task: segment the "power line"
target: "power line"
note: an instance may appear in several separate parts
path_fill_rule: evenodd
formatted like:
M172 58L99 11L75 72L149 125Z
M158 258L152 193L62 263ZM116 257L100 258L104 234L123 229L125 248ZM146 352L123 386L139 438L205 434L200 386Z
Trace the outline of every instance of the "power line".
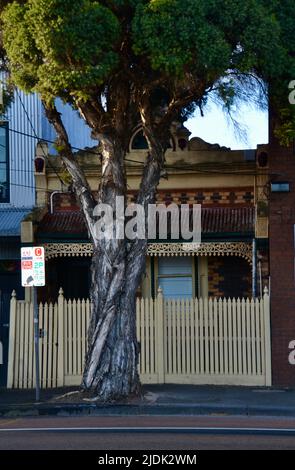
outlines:
M39 141L42 142L42 141L50 144L55 144L56 142L52 140L46 139L41 137L36 134L36 135L29 134L9 127L9 131L26 137L30 137L31 138ZM72 149L75 150L83 152L85 152L101 156L101 154L100 152L96 152L90 149L84 149L77 147L71 146ZM143 162L139 162L137 163L143 164Z
M30 170L20 169L14 168L10 166L9 167L9 172L12 173L26 173L39 175L39 176L43 174L41 173L36 173L34 169ZM7 168L7 164L4 162L0 162L0 165L5 165ZM6 169L5 167L3 168L0 167L0 171ZM66 184L64 183L63 183L64 185Z
M27 173L31 174L36 172L33 170L26 170L20 169L9 167L9 172L12 173ZM0 165L3 164L7 166L8 165L3 162L0 162ZM0 170L4 170L7 168L3 167L5 168L0 168Z
M35 138L38 138L35 128L30 117L24 104L22 100L19 92L17 88L16 87L16 92L20 101L22 107L35 136ZM41 145L42 152L43 154L45 159L47 159L48 164L49 164L56 174L62 185L64 185L64 183L60 176L56 171L54 167L52 166L50 161L44 151L42 144Z
M173 170L174 169L194 171L199 173L203 173L220 174L218 173L227 174L234 174L255 175L257 172L243 172L234 170L225 172L224 170L211 170L199 169L194 166L190 166L166 165L165 168ZM18 134L41 141L52 144L56 143L51 140L42 138L37 136L38 135L34 136L30 134L10 128L9 127L9 131ZM100 152L96 152L90 149L83 149L76 147L72 147L72 149L89 154L99 155L100 157L101 153ZM125 158L125 161L138 165L144 166L146 162ZM48 155L46 158L49 161ZM133 168L139 168L134 166ZM54 170L56 174L56 170L54 169ZM200 164L195 164L198 165Z
M51 193L56 191L55 189L53 190L48 190L44 188L34 186L30 185L26 185L14 183L9 182L10 187L11 186L22 187L30 189L37 189L41 191L41 190L48 193Z
M54 172L58 178L62 185L64 185L63 181L59 174L54 167L46 154L43 149L42 142L54 144L56 142L41 138L38 136L34 126L25 106L17 89L16 91L20 102L25 114L34 134L33 135L12 129L9 129L9 131L28 137L33 138L37 140L41 143L41 148L45 159ZM233 171L227 173L223 171L200 169L193 167L186 167L174 165L172 166L166 165L165 168L174 170L178 169L184 171L193 171L198 173L225 174L241 174L241 172ZM41 190L47 193L51 193L55 190L48 190L44 188L40 188L33 185L27 185L14 183L10 182L10 186L20 187L24 188ZM101 152L96 152L89 149L88 150L75 147L70 147L73 149L78 151L97 155L101 156ZM15 168L10 168L10 172L35 173L35 170L23 170ZM136 165L145 166L145 162L134 160L129 159L125 158L125 161ZM242 174L249 174L251 173L242 172ZM0 162L0 163L5 164L5 162ZM252 172L251 174L257 174ZM135 166L134 168L139 168Z
M35 171L36 170L28 170L18 169L10 167L9 169L10 173L21 173L36 174ZM222 172L215 171L214 173L217 174L223 174L232 175L237 174L242 175L253 176L256 174L254 173L244 173L246 172L240 173L242 172L237 173L233 172L229 172L227 173L222 171ZM212 174L213 172L209 170L210 171L202 170L198 170L197 173L199 174L203 174L208 173ZM3 162L0 162L0 164L7 165ZM1 166L0 168L0 172L2 170ZM6 168L3 168L3 170L6 170ZM30 186L32 188L35 186ZM28 187L30 187L29 186L25 186ZM38 188L41 189L43 188Z
M237 171L235 170L231 171L217 170L203 169L199 169L195 166L184 166L186 167L175 165L166 165L164 169L179 170L186 171L184 170L192 171L200 173L219 174L226 174L230 175L235 174L254 175L257 173L252 171L253 172ZM9 128L9 131L21 135L35 139L41 142L47 142L45 143L55 144L55 141L50 140L39 137L36 132L29 116L20 96L18 95L21 102L24 110L32 128L34 133L34 135L29 134L15 129ZM84 149L77 147L71 146L72 149L77 151L96 155L101 156L101 153L90 149ZM41 146L44 156L62 184L64 183L54 167L48 157L45 153L43 147ZM125 158L125 161L134 164L139 165L143 167L145 164L145 162L132 159ZM205 151L210 151L210 149L205 149ZM138 168L137 166L132 168Z

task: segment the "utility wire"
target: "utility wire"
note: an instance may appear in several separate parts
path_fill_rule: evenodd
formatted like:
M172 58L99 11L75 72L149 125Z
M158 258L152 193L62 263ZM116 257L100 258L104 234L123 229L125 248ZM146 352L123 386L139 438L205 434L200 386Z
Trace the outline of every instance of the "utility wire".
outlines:
M174 169L178 169L183 171L187 170L194 171L200 173L204 173L219 174L219 173L231 175L234 174L256 175L256 172L252 171L253 172L239 171L234 170L232 171L227 171L221 170L219 171L215 169L212 170L208 169L199 169L195 166L186 166L170 165L166 165L164 168L173 170ZM51 144L55 143L54 141L36 136L13 129L9 127L9 131L18 134ZM89 154L92 154L96 155L101 156L101 153L94 151L90 149L84 149L72 146L72 149ZM138 165L143 167L146 163L141 161L125 158L125 161ZM49 158L47 155L46 158L49 162ZM134 166L133 168L137 168L139 167ZM56 174L56 169L54 169L54 170ZM205 151L210 151L209 149ZM129 168L132 168L130 165Z
M26 108L23 102L19 92L17 88L16 87L16 92L18 96L19 100L27 118L29 123L36 138L38 139L38 137L34 126ZM51 163L43 148L42 143L41 146L42 152L44 156L48 163L54 171L62 185L64 185L65 184L60 176L57 172L53 165Z
M53 190L48 190L44 188L34 186L30 185L26 185L14 183L12 183L10 181L9 185L12 186L27 188L32 189L36 189L41 190L48 193L51 193L56 191L55 189Z
M42 138L36 135L32 135L15 129L9 128L9 132L10 131L17 134L32 138L42 142L42 141L51 144L55 144L55 141L50 140L48 139ZM78 147L72 146L71 147L72 149L77 151L95 155L100 156L101 156L101 153L90 149L83 149ZM144 162L140 161L125 159L125 161L129 161L133 163L140 164L138 165L144 166Z
M229 171L219 170L213 169L215 170L197 168L196 166L188 166L166 165L165 169L186 171L187 170L197 172L202 174L206 173L213 174L226 174L230 175L234 174L255 175L257 172L235 171L237 170ZM38 136L36 132L33 124L17 89L17 93L20 101L34 134L33 135L13 129L9 128L9 131L28 137L51 144L55 144L55 141L44 139ZM48 163L55 173L63 186L65 184L47 156L44 151L44 150L41 144L42 151L45 158ZM77 151L96 155L101 156L101 153L90 149L84 149L77 147L72 146L72 150L73 149ZM125 158L125 161L129 162L136 165L144 166L145 162L140 161L132 159ZM205 151L210 151L210 149L206 149ZM139 168L134 166L133 168Z
M237 171L211 170L191 168L182 168L183 171L187 170L192 171L193 171L198 174L215 174L234 175L238 175L255 176L256 172ZM30 170L18 169L14 167L10 167L9 169L11 173L23 173L36 174L35 170ZM0 162L0 165L4 165L4 169L0 166L0 170L5 169L6 163L4 162ZM168 169L175 169L175 167L169 165ZM139 168L137 167L128 166L129 170L131 168ZM171 172L167 174L172 174ZM40 173L36 173L39 174L40 176Z

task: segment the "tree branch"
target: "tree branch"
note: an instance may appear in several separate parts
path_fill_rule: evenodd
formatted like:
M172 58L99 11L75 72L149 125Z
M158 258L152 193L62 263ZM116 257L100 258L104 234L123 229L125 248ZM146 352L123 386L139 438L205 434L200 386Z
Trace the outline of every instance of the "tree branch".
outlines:
M72 179L75 193L80 203L86 222L90 235L94 241L94 231L93 210L96 204L89 185L82 169L79 165L74 157L67 132L62 121L61 115L57 110L55 105L49 105L43 100L42 102L47 119L53 126L57 134L60 156Z
M191 76L187 76L187 83L182 83L175 89L174 96L171 100L166 111L160 121L158 125L162 132L170 128L172 122L182 109L186 107L194 101L196 102L202 98L208 93L212 86L212 84L210 84L205 81L197 80Z

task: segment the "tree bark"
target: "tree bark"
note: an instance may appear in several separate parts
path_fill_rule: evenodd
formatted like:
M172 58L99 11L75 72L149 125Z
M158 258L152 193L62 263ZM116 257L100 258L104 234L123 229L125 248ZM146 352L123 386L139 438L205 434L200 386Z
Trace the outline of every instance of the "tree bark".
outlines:
M92 311L88 334L88 348L81 387L99 400L103 402L117 400L139 393L140 383L138 370L139 348L136 335L136 292L145 269L147 240L106 239L98 240L95 235L95 219L92 214L95 202L82 169L78 165L74 156L60 116L54 106L47 110L47 117L54 126L62 146L61 157L73 180L73 185L84 215L94 247L91 270L92 280L90 295L92 303ZM116 196L127 196L127 187L124 161L126 150L126 144L118 133L106 131L103 133L95 132L100 142L102 157L102 173L97 202L111 205L115 209ZM152 127L145 121L144 129L149 145L149 152L144 169L137 202L143 205L147 214L148 204L153 203L164 164L164 147L154 136ZM95 117L91 109L91 127L95 130ZM86 121L89 110L84 105L83 110Z
M106 401L120 399L139 392L140 384L138 369L139 350L136 334L136 292L145 269L147 245L147 239L137 239L132 241L115 239L109 240L103 239L96 243L92 263L92 280L91 297L93 309L88 335L89 348L86 359L82 384L82 388L93 393L99 400ZM126 182L124 170L120 156L120 147L102 137L103 169L99 195L99 201L113 205L117 195L126 195ZM161 145L150 137L150 150L143 173L142 181L138 196L138 202L144 206L147 215L148 204L154 202L164 160L164 151Z
M138 344L136 336L136 308L135 289L129 286L135 286L138 281L134 282L135 273L131 276L127 272L128 255L124 249L118 247L120 254L117 260L108 260L108 254L103 254L99 248L94 253L92 260L92 282L91 297L93 305L92 317L88 335L88 351L83 375L82 388L89 391L102 401L117 400L139 392L140 386L138 371Z
M138 345L136 335L136 290L139 284L145 266L134 263L133 248L134 244L125 239L118 239L115 235L112 239L104 238L100 240L94 239L94 252L92 260L92 284L91 288L92 314L88 334L88 350L86 358L82 384L82 388L96 396L101 401L117 400L139 392L140 386L138 370ZM127 189L124 164L125 153L120 143L116 138L100 134L100 140L102 155L102 175L99 190L98 202L111 205L114 209L117 195L126 197ZM129 269L132 263L133 269Z

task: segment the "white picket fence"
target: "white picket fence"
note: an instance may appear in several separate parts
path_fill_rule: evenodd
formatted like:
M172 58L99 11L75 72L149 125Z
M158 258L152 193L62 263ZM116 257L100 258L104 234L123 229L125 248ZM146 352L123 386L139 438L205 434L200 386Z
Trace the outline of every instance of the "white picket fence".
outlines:
M57 303L39 303L39 343L40 387L48 388L80 384L87 346L87 333L91 310L91 304L89 300L65 300L61 288ZM35 386L34 353L33 330L33 303L17 300L13 292L11 301L10 316L10 333L9 344L8 377L7 388L31 388Z
M262 299L196 299L180 300L164 299L160 289L156 299L138 299L136 304L137 314L137 335L140 346L140 359L139 370L142 383L219 384L271 386L271 355L269 297L266 292ZM61 289L58 300L55 304L40 304L39 308L41 388L46 388L80 384L87 345L86 335L90 317L91 305L89 300L66 300ZM34 388L33 304L23 301L18 301L13 293L11 301L8 376L8 388Z
M263 299L211 299L165 300L160 293L156 301L149 299L142 299L137 301L137 336L141 344L140 367L142 383L207 384L253 385L271 385L271 355L269 297L266 292Z

